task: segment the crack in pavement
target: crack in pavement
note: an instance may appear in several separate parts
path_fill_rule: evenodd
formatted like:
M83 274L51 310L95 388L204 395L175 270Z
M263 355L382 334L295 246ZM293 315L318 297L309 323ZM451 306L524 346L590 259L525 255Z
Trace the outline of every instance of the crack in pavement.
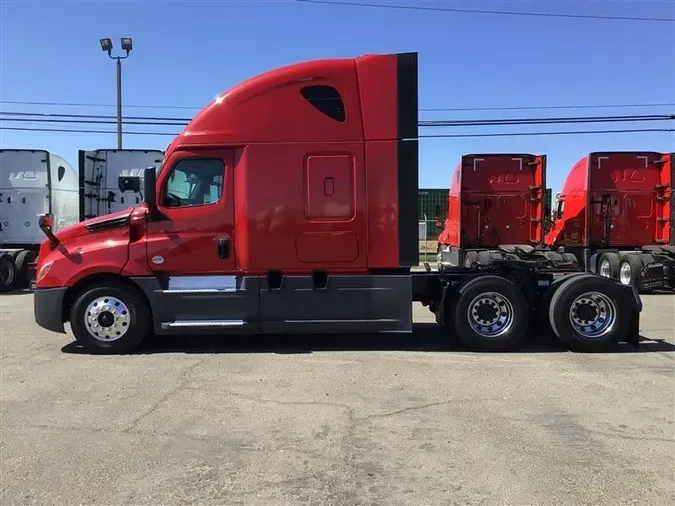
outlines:
M418 410L439 406L454 404L480 402L485 402L504 401L503 397L497 398L464 399L458 399L439 401L420 405L412 406L389 412L383 413L376 413L357 418L358 421L363 421L374 418L383 418Z
M185 369L181 375L178 386L168 392L158 400L147 410L132 421L126 428L121 429L121 432L128 432L134 429L142 420L150 415L155 411L170 398L188 387L190 373L199 366L208 360L212 356L206 356Z

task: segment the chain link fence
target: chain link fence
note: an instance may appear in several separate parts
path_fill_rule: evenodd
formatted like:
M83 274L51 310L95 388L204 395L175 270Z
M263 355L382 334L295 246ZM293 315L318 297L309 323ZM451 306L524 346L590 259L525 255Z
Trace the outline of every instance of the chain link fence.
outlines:
M442 230L442 225L447 215L447 209L448 189L420 189L418 195L418 217L419 253L420 263L426 261L431 262L435 260L438 236Z

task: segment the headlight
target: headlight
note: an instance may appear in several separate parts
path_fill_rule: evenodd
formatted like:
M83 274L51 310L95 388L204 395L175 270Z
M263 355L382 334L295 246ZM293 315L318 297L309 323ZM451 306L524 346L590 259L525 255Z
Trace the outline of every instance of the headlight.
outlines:
M52 266L53 262L48 262L44 264L39 268L39 269L36 276L36 284L40 282L47 274Z

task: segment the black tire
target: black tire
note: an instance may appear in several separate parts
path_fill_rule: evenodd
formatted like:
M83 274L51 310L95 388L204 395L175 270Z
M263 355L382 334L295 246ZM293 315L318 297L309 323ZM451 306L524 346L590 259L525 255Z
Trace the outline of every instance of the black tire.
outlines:
M17 276L17 286L24 287L28 286L29 282L28 276L29 270L29 264L35 261L36 257L36 253L31 250L23 250L15 257L15 261Z
M9 254L5 253L0 255L0 292L10 292L16 285L17 280L16 271L16 266L12 256Z
M150 334L152 327L152 319L150 310L142 294L132 286L125 283L113 281L91 285L84 289L76 298L70 310L70 324L77 342L87 351L95 353L115 354L128 352L136 348ZM117 299L128 311L119 310L114 320L118 325L117 329L124 329L122 336L118 338L112 335L115 327L104 327L105 322L98 328L89 327L87 322L88 314L88 306L98 299L102 299L102 304L108 304L111 310L115 308L113 299ZM107 329L111 329L109 334L112 340L102 340L102 336ZM88 328L102 332L98 339ZM111 314L115 311L103 311L99 315L99 320L104 317L106 312Z
M486 266L492 263L492 258L489 252L487 251L479 251L478 254L478 263L483 266Z
M586 274L581 272L574 272L576 273L571 273L552 282L542 295L539 305L539 310L538 314L540 324L548 326L549 324L549 310L554 293L559 289L561 285L572 277Z
M555 335L573 349L588 352L604 351L614 348L625 335L628 330L631 319L631 312L625 307L627 303L624 290L619 284L608 279L592 274L583 274L566 279L554 293L549 308L549 323ZM612 318L614 325L609 325L595 336L590 332L583 334L574 326L571 320L571 309L579 300L583 302L578 308L590 312L590 316L600 327L607 322L607 318ZM588 297L580 297L587 293L596 294ZM591 305L595 305L595 309L591 309ZM575 317L579 313L574 312Z
M625 283L621 280L621 276L619 274L619 282L628 286L633 286L639 289L640 272L643 266L643 262L638 254L624 254L620 259L619 273L627 267L630 271L630 276L627 283Z
M601 270L601 266L605 260L608 264L609 268L609 278L614 279L618 279L619 267L620 263L618 254L613 252L609 252L601 255L598 261L598 266L597 273L602 277Z
M559 253L555 251L545 251L544 254L545 258L546 258L551 262L555 262L557 263L563 261L563 256Z
M574 254L570 253L562 253L562 259L567 262L578 263L578 259L577 258Z
M470 268L474 265L472 264L478 263L479 257L477 252L475 251L470 251L465 253L464 260L464 267Z
M529 311L527 302L523 293L511 282L498 276L489 275L474 278L465 283L460 289L449 313L451 320L445 323L451 325L454 333L468 348L480 351L501 351L516 348L524 338L529 326ZM489 317L498 317L493 311L500 310L504 313L511 312L511 321L506 331L499 335L490 336L485 332L481 334L472 327L472 321L479 324L474 318L478 318L480 308L484 307ZM496 331L501 326L498 319L497 323L483 328ZM475 302L481 295L485 294L485 303ZM490 296L489 293L496 293L498 297Z

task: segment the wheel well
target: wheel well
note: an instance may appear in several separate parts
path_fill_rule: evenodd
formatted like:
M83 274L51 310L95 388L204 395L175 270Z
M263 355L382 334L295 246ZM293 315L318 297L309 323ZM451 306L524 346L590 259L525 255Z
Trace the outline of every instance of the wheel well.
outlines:
M65 322L69 321L71 308L77 296L92 285L98 283L113 282L123 284L136 292L145 302L152 318L154 318L152 311L152 307L146 295L140 287L135 283L127 278L111 273L102 273L86 277L67 289L62 306L62 321Z

